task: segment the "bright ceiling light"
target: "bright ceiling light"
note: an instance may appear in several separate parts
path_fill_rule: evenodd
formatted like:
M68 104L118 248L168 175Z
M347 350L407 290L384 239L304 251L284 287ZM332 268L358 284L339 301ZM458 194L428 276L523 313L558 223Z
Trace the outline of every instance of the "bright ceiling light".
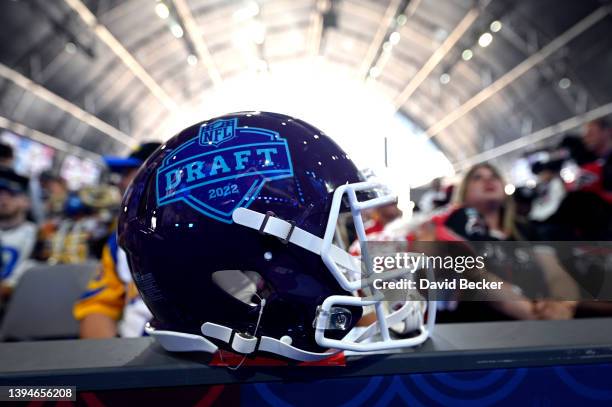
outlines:
M67 42L65 45L65 51L70 54L74 54L76 51L76 45L72 42Z
M406 24L407 20L407 16L403 14L397 15L396 22L398 26L402 26Z
M470 49L465 49L462 53L462 58L464 61L468 61L472 59L474 55L473 51Z
M516 187L512 184L506 184L504 190L506 194L507 195L511 195L515 193Z
M177 38L182 38L184 34L184 32L182 28L179 24L175 23L171 25L170 29L173 35Z
M388 41L384 43L382 47L384 52L390 52L394 46L389 42Z
M165 3L160 2L155 5L155 11L158 16L162 19L165 19L169 17L170 13L170 12Z
M192 54L191 54L187 57L187 61L189 65L193 66L197 64L198 60L196 56Z
M485 33L484 33L479 37L478 42L479 45L484 48L488 47L492 42L493 40L493 36L491 33L487 32Z
M240 28L233 33L232 40L235 46L239 48L242 52L251 53L253 50L253 44L257 45L261 45L265 42L266 34L266 26L261 21L251 20L251 21L240 24ZM295 38L294 35L288 34L287 36L287 40Z
M490 30L494 33L495 33L499 32L502 28L503 26L501 22L497 20L495 21L493 21L490 25Z
M370 77L375 78L376 78L380 75L381 71L379 67L375 66L371 68L369 72Z
M389 40L389 42L393 45L397 45L399 42L401 37L399 32L395 31L390 35Z
M255 21L251 24L250 29L250 34L254 43L260 45L264 43L266 34L266 28L264 24L259 21Z
M447 73L443 73L440 77L440 83L445 85L449 83L451 79L450 75Z
M260 11L259 4L255 1L249 1L245 6L233 13L233 19L238 22L248 20L258 15Z
M296 49L298 49L304 46L305 42L305 40L304 36L301 32L297 31L291 31L285 35L286 39L289 44Z
M342 43L343 50L350 51L354 49L354 41L351 39L345 39Z
M558 86L562 89L566 90L567 89L572 85L572 81L569 78L565 77L559 81Z

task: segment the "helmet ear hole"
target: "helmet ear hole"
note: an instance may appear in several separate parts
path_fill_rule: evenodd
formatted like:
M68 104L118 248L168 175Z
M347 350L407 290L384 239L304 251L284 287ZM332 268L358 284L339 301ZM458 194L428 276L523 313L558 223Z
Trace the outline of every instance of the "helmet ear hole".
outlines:
M220 270L212 273L212 280L215 285L227 294L240 301L245 304L255 307L259 304L258 300L253 301L254 297L258 296L258 292L264 285L264 279L260 274L254 271L228 270Z

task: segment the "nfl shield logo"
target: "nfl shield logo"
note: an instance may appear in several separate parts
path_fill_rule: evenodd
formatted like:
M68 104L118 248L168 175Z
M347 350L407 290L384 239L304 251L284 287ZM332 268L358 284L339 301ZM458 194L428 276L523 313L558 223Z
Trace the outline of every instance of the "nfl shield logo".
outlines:
M234 138L237 121L237 119L231 119L229 120L219 120L200 127L200 131L199 138L200 144L204 146L211 145L216 147L225 142Z

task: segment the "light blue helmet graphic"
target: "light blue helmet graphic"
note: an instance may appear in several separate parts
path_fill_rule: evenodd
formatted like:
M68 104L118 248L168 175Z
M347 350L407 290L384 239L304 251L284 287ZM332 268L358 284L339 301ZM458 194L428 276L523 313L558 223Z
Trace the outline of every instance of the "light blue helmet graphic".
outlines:
M206 216L228 223L232 223L232 212L239 207L248 207L258 195L265 182L294 176L287 142L277 132L261 128L237 127L237 119L215 121L201 125L198 136L179 146L172 154L165 158L162 165L157 171L157 204L161 206L181 200Z

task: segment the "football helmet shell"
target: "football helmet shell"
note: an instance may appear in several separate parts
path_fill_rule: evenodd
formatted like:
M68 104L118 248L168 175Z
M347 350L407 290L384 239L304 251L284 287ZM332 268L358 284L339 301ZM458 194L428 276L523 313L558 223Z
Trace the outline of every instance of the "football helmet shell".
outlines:
M328 348L363 350L383 349L359 343L347 344L342 340L361 318L363 305L377 306L378 322L369 332L382 334L384 340L402 346L402 341L390 341L385 317L380 302L363 300L352 295L362 282L347 280L345 270L360 270L360 263L332 242L340 211L351 211L360 240L366 241L360 210L392 202L396 197L384 196L360 202L358 197L370 197L377 185L364 181L348 155L330 138L314 127L300 120L279 114L263 112L242 112L219 117L196 124L182 131L159 148L145 163L124 195L118 230L119 243L126 252L135 283L159 325L147 328L168 350L197 350L214 351L218 343L245 354L260 350L300 360L311 360L329 355ZM247 295L235 293L241 279L223 283L223 277L237 274L248 277L243 285L251 290ZM408 346L424 341L428 334L425 327L420 335L403 344Z

